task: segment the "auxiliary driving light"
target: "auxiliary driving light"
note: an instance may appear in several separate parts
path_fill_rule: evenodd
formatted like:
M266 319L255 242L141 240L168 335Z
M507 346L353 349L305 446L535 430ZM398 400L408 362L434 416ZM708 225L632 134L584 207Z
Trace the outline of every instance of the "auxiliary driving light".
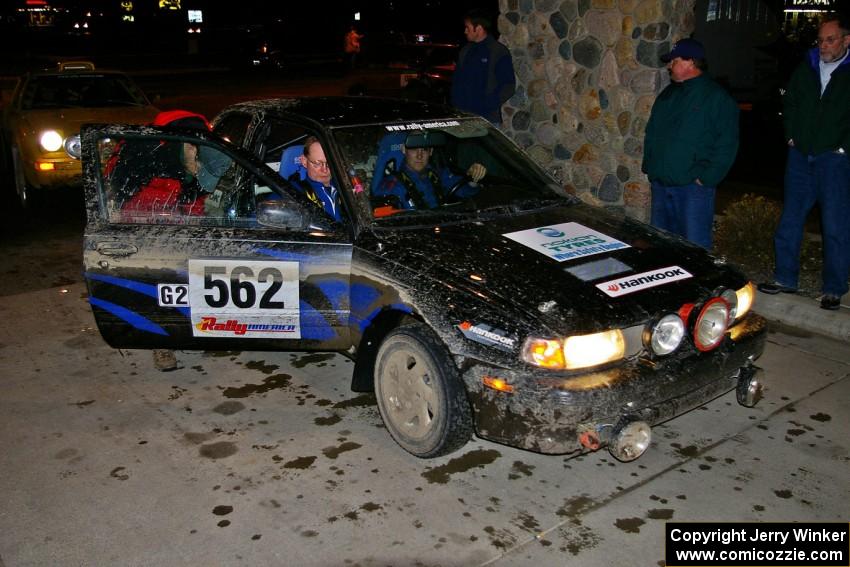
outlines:
M649 424L643 421L627 421L615 431L608 446L609 451L618 461L627 462L632 461L638 458L644 453L651 443L651 428Z
M723 339L730 320L730 313L729 304L721 297L713 297L705 303L695 321L693 333L694 337L694 343L697 349L704 352L711 350L719 345Z
M64 144L64 148L67 154L74 159L80 159L81 155L81 142L79 134L75 134L65 139Z
M677 349L681 343L685 335L685 325L681 318L676 314L668 314L661 318L652 328L649 345L653 353L657 355L666 355L671 353Z

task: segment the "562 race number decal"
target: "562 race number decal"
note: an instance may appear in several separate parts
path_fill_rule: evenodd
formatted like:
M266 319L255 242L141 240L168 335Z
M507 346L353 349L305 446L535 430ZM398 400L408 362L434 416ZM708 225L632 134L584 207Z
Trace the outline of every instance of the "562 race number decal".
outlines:
M299 267L297 262L198 259L189 261L189 298L194 336L214 337L269 338L300 338L299 301Z

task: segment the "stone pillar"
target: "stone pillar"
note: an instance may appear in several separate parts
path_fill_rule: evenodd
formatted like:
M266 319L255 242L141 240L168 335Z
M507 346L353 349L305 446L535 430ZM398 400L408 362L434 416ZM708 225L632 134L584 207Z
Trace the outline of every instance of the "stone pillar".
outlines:
M517 78L517 92L503 108L504 130L538 162L561 179L566 190L596 204L619 209L640 220L647 220L649 213L649 183L641 170L644 130L654 98L669 81L665 66L658 57L669 51L673 41L690 35L694 26L694 0L500 0L499 28L501 39L511 51Z

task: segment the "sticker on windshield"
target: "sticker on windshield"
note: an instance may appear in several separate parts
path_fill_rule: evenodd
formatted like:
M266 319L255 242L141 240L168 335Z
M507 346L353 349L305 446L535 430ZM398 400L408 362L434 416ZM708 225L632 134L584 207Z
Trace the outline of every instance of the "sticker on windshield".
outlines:
M627 244L577 223L571 222L502 234L506 237L535 250L559 262L590 256L620 249L629 248Z
M256 338L278 338L295 339L300 338L299 285L299 262L281 261L247 261L241 260L189 259L189 298L193 336L205 337Z
M441 128L459 126L460 122L456 120L450 121L438 121L392 125L385 125L386 130L391 132L398 131L406 131L423 130L431 128Z
M617 297L638 291L666 284L670 282L691 278L692 274L678 266L671 266L637 274L634 274L617 279L598 284L595 286L610 297Z

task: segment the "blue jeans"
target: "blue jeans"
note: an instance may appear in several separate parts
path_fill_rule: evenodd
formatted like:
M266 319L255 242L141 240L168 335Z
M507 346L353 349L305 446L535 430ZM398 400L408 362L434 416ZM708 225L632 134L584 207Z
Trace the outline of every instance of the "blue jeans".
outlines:
M785 179L783 212L775 236L775 281L786 286L797 288L799 273L799 256L806 217L816 201L820 205L823 240L823 264L822 277L824 294L841 296L848 292L848 274L850 268L850 232L850 156L833 152L826 152L813 156L806 156L796 149L789 148Z
M668 186L653 180L651 184L651 225L676 234L707 249L712 248L712 231L714 215L715 188L694 184L679 186Z

